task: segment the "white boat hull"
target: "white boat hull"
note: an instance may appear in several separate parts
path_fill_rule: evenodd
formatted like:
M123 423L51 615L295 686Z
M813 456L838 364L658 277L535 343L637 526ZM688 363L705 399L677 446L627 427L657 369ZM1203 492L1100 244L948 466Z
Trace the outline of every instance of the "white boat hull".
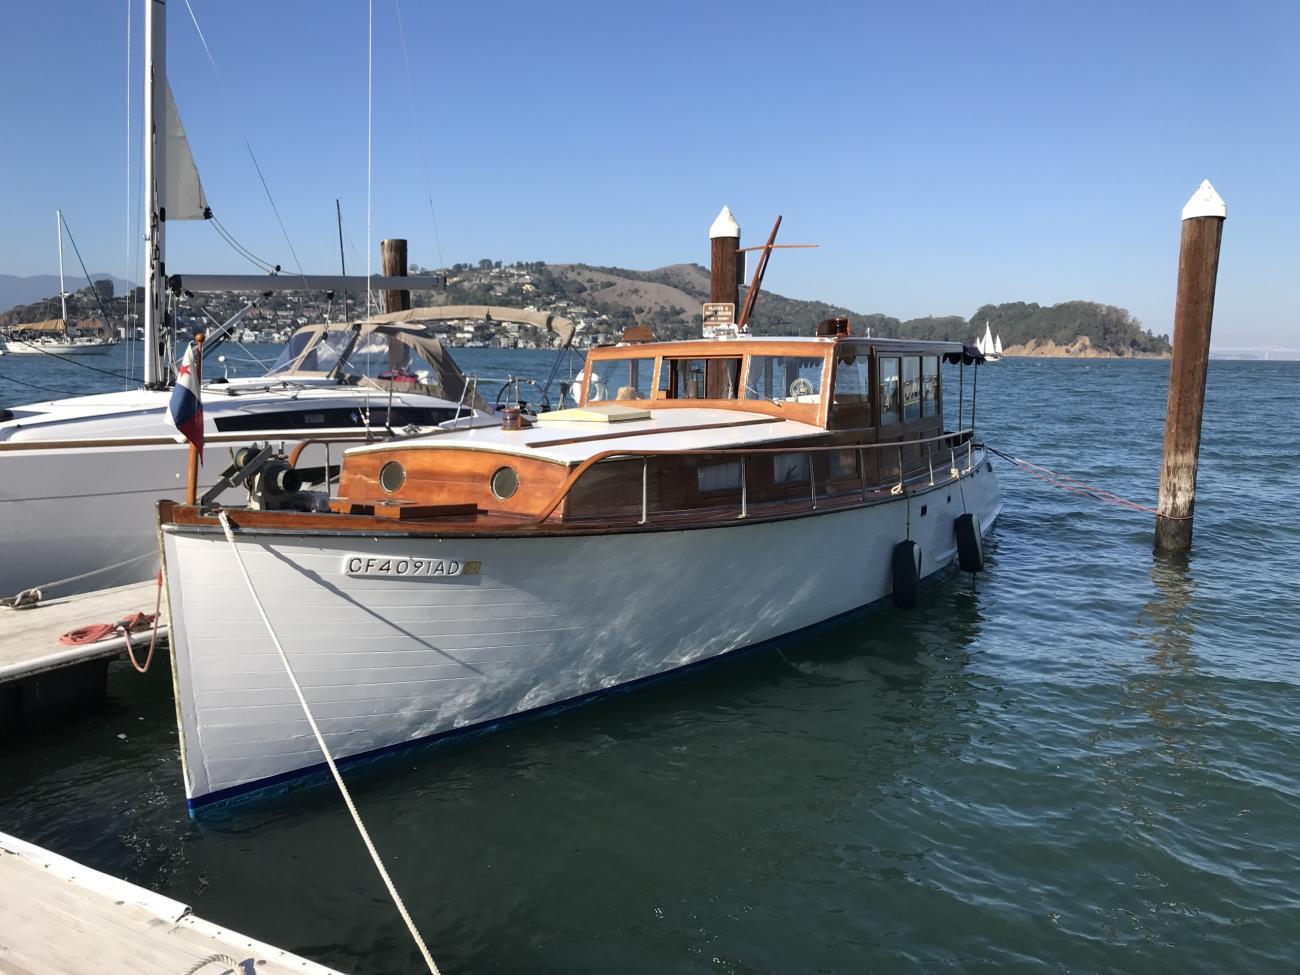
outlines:
M80 401L35 405L33 417L19 416L0 429L0 597L60 581L47 595L61 596L148 580L159 570L155 503L161 499L184 501L188 448L165 417L168 391L134 391ZM359 405L357 396L346 391L305 390L291 399L282 394L225 396L219 388L205 388L205 428L209 441L197 481L200 493L215 484L230 460L230 451L269 441L290 451L300 438L361 435L365 429L308 430L287 436L285 431L249 431L246 439L215 442L217 417L243 413L268 415L296 407L326 409ZM337 466L348 443L308 446L301 459L303 467ZM398 406L455 406L431 397L402 397ZM153 440L121 446L96 446L114 441ZM233 491L222 500L242 501L243 492ZM50 439L62 444L55 450L40 445Z
M105 355L115 346L116 342L92 342L70 343L28 342L13 339L0 341L0 350L8 354L27 354L36 355L49 354L65 356L70 355Z
M988 530L1000 510L996 476L982 459L961 486L951 482L879 504L775 522L739 522L707 529L548 537L422 538L261 533L237 535L244 561L332 751L339 758L362 756L434 736L471 729L685 667L809 627L890 596L893 547L911 534L923 551L922 576L939 573L955 561L954 518L967 506ZM323 759L223 534L168 526L164 539L174 665L186 791L192 807L290 779L318 767ZM348 575L344 565L353 557L478 562L478 574L408 577Z

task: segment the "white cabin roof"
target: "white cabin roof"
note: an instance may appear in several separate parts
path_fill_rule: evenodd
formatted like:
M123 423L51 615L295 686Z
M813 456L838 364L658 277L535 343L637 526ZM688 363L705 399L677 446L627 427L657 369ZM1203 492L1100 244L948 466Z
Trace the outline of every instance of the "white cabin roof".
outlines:
M563 463L578 463L598 453L625 448L631 450L687 450L750 446L826 433L818 426L768 415L729 409L673 408L651 410L648 418L611 424L587 422L543 420L521 431L494 427L449 431L410 439L352 448L348 454L390 449L474 449L495 451Z

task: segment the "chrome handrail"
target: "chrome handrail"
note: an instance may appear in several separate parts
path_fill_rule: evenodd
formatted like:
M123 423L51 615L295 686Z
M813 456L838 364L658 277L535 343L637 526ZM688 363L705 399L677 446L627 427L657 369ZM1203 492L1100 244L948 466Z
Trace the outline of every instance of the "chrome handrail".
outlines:
M909 441L895 441L869 444L766 447L723 447L699 449L613 449L596 453L577 466L552 498L528 524L541 524L551 517L586 473L598 463L613 459L642 459L642 524L648 523L648 459L652 457L722 457L741 460L741 487L742 517L748 516L747 461L750 456L829 453L857 449L864 501L868 495L863 451L870 449L896 448L899 456L899 483L890 489L892 493L901 493L904 489L902 453L904 447L947 441L961 443L964 437L968 448L968 464L972 455L970 447L973 441L974 427ZM816 509L816 483L811 455L809 465L812 509Z

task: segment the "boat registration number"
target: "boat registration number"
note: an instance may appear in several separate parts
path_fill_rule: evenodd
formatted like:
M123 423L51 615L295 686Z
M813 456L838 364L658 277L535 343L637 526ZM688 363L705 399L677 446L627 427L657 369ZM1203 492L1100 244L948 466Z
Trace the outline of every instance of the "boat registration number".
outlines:
M397 557L350 554L344 557L344 571L348 576L361 577L418 577L441 578L480 574L481 565L479 561L446 558L438 559L407 557Z

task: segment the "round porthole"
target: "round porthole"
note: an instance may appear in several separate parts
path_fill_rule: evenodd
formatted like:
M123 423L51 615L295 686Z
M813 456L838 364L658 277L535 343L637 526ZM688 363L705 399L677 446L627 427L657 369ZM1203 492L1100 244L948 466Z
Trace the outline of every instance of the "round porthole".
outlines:
M389 461L382 466L379 475L379 483L386 492L393 493L397 491L403 486L405 479L405 470L403 465L396 461Z
M519 485L518 473L511 467L505 466L499 468L491 475L490 484L493 495L500 500L507 500L515 494Z

